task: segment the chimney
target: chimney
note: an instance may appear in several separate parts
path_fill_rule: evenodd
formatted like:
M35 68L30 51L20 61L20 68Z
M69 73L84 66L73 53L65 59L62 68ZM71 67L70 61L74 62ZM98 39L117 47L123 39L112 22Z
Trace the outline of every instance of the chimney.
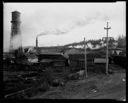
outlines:
M36 48L38 48L38 35L36 38Z
M20 12L16 11L13 11L12 14L11 29L11 33L10 44L10 51L14 51L16 49L20 49L18 50L22 51L22 45L21 40L21 36L20 23L21 25L20 16Z

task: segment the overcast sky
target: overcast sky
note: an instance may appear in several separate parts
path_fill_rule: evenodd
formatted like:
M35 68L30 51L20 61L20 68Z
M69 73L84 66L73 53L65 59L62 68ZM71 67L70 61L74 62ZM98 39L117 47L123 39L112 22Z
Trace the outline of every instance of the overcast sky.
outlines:
M39 35L39 46L47 46L64 45L70 43L82 41L85 36L86 40L93 39L100 39L105 36L106 36L106 30L103 28L107 26L106 22L109 21L109 26L111 26L111 28L109 31L109 36L115 37L115 39L119 35L126 35L126 3L124 2L116 2L114 3L4 3L4 44L4 50L7 50L9 47L10 41L11 25L10 20L11 22L11 12L16 10L20 12L21 12L21 25L22 41L22 45L25 46L35 46L36 36Z

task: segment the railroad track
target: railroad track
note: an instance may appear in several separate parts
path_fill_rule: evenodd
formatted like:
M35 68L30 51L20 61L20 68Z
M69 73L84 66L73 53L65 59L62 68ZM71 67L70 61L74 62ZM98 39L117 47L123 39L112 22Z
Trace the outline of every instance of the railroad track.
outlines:
M38 83L37 81L41 79L40 78L32 77L26 77L24 78L20 76L19 77L18 76L19 80L27 81L31 81L32 80L34 84L32 85L34 86L24 89L11 93L5 95L4 98L6 99L20 94L24 94L28 91L30 90L30 92L33 88L34 90L35 85L39 84Z
M28 90L30 90L34 87L30 87L26 89L25 89L12 93L5 95L4 98L6 99L12 96L14 96L20 94L26 94L24 93Z

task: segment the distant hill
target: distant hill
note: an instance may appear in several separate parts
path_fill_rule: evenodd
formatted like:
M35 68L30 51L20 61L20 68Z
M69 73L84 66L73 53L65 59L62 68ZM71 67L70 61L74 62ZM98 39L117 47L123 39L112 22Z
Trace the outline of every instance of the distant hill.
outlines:
M70 49L74 49L72 48L78 49L83 52L84 50L84 41L79 41L81 42L78 42L67 44L63 46L54 46L42 47L38 47L38 51L43 53L46 52L64 52ZM106 40L99 39L97 40L87 40L86 43L86 47L87 51L94 50L106 49ZM114 48L115 48L119 47L123 45L123 48L126 41L120 37L118 40L119 41L112 39L110 39L109 42L109 49ZM22 47L25 48L36 48L33 46L28 46L26 47Z
M96 40L90 40L86 41L87 48L93 49L98 48L100 48L106 46L106 41L104 41L100 39ZM85 42L84 44L84 41L79 41L81 42L66 44L68 45L64 45L64 47L77 47L79 45L80 46L84 46ZM116 47L117 45L117 41L113 39L109 41L109 47Z

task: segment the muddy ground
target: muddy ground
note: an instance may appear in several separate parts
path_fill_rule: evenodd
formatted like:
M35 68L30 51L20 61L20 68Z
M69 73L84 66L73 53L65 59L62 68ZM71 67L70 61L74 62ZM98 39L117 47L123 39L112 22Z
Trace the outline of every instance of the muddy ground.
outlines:
M126 100L126 74L125 69L123 69L120 67L115 65L111 65L111 69L113 72L112 74L106 75L102 73L88 73L88 78L83 77L79 79L75 80L71 80L67 82L64 86L54 87L50 87L50 88L47 92L43 93L40 92L40 93L30 98L31 99L112 99L124 101Z

